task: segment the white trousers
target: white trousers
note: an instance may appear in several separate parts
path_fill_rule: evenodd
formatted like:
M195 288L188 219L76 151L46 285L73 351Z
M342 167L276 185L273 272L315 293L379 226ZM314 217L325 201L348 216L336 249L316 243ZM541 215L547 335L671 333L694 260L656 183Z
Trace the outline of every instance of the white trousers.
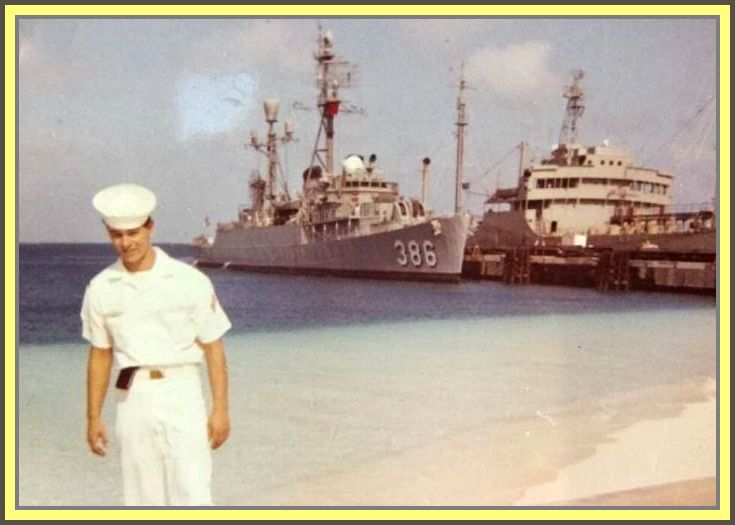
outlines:
M125 506L211 506L211 454L207 433L207 418L198 365L187 365L164 370L165 378L152 378L149 370L142 368L137 371L129 391L118 391L116 432L121 454Z

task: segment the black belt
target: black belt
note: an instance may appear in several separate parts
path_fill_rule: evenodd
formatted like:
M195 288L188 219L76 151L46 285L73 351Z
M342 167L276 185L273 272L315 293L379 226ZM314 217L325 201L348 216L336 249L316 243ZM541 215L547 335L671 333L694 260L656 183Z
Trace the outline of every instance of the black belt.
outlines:
M115 388L119 388L121 390L127 390L130 386L133 381L133 377L140 368L139 366L128 366L128 367L120 369L120 372L117 376L117 380L115 383Z
M116 388L123 390L129 389L135 374L141 367L139 366L135 366L131 367L127 367L120 370L116 383ZM150 379L161 379L165 377L164 371L157 369L147 369Z
M116 383L116 388L123 390L128 390L132 382L132 380L135 374L140 368L139 366L134 366L130 367L122 368L119 372Z
M139 370L146 374L144 379L157 380L176 375L180 372L188 370L191 364L177 365L165 366L156 368L147 366L133 366L120 369L116 384L117 389L125 390L129 389L134 377Z

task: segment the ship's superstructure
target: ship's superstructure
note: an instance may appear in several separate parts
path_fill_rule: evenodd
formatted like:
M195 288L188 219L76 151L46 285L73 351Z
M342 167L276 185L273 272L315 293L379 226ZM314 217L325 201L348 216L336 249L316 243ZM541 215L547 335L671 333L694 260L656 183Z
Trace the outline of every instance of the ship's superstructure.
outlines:
M574 71L573 81L564 94L568 101L559 143L549 156L535 166L522 166L517 186L496 190L486 202L491 205L506 205L507 210L522 212L530 228L539 235L606 233L618 226L622 227L637 214L666 214L671 203L672 175L657 170L636 166L633 158L625 151L606 144L588 147L576 143L581 116L584 109L584 93L579 82L583 76L580 71Z
M615 226L623 227L636 216L667 213L671 202L672 175L664 172L636 166L632 158L626 151L603 144L598 146L586 147L576 144L561 144L539 165L524 169L517 187L495 190L486 203L493 205L506 205L506 210L521 211L532 230L540 235L556 235L580 233L605 233L613 231Z

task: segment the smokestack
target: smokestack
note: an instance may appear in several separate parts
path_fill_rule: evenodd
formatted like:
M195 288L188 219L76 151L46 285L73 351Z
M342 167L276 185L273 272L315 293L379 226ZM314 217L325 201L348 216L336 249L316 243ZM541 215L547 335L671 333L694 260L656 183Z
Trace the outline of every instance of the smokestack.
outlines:
M430 172L430 158L427 157L423 159L422 182L422 203L424 210L428 210L428 192Z

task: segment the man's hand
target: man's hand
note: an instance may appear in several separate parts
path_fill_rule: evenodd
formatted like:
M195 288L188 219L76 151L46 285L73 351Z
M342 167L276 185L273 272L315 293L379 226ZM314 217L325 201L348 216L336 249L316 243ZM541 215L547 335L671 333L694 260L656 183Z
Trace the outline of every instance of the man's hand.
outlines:
M112 352L110 348L102 348L91 346L89 354L87 381L87 440L90 450L95 454L101 456L105 455L108 442L107 433L101 417L102 407L108 386L112 362Z
M208 426L208 434L211 448L216 449L224 443L229 436L230 426L228 414L228 383L226 357L221 339L207 343L198 342L205 354L212 395L212 411L209 417Z
M106 447L108 443L107 432L104 424L100 418L96 417L94 418L88 419L87 428L87 441L91 451L98 456L106 456Z
M230 427L229 418L227 412L223 410L218 410L214 409L210 415L208 423L208 435L211 448L216 449L220 447L227 439L229 435Z

